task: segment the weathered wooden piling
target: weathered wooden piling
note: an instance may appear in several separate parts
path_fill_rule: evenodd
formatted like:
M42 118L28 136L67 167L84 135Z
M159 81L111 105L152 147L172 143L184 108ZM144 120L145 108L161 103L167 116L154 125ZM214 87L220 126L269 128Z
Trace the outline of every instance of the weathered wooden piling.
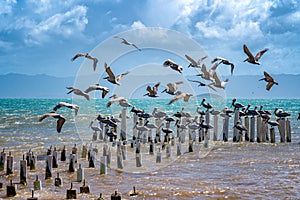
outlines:
M255 140L255 117L252 116L250 119L250 142L254 142Z
M171 146L169 142L166 146L166 158L170 158L171 156Z
M161 156L160 147L156 155L156 163L161 163L162 157Z
M137 133L138 133L136 128L137 127L133 126L132 139L133 143L130 144L132 144L131 147L132 149L134 147L136 138L137 138ZM133 116L133 125L136 125L138 119L138 115L134 113Z
M99 140L103 141L104 137L103 132L104 134L104 123L100 122L99 123L100 128L99 135Z
M126 160L127 158L127 151L126 142L123 142L121 146L121 151L123 160Z
M88 151L87 144L86 144L82 146L81 158L84 159L86 159L87 153Z
M95 131L92 136L92 140L95 141L96 141L98 136L97 131Z
M149 146L149 155L154 155L154 144L152 140L151 139Z
M14 157L13 157L11 152L9 152L9 156L8 154L7 159L6 172L6 176L7 175L13 174L13 169Z
M61 176L60 178L59 173L57 173L57 176L54 181L54 185L57 187L62 187L63 186L63 182Z
M96 154L92 151L90 151L88 163L89 163L89 168L95 168L95 155L93 154Z
M213 118L214 122L213 129L213 141L217 141L218 139L218 115L214 115Z
M238 142L239 140L239 134L237 128L234 127L233 130L233 142ZM236 109L234 111L234 124L236 124L239 119L239 111L240 110Z
M123 169L123 160L121 147L121 143L119 140L117 143L117 166L119 169Z
M268 127L268 125L265 118L263 118L261 124L261 132L262 136L261 134L262 138L262 142L267 142Z
M90 188L87 184L86 186L86 182L84 178L83 182L83 186L80 187L80 193L84 193L89 194L90 192Z
M136 153L136 167L142 167L142 154L140 153Z
M34 197L34 190L32 190L32 192L31 197L27 198L27 200L38 200L38 198L36 197Z
M208 125L210 125L210 111L208 110L206 110L205 115L205 123ZM206 132L207 139L210 140L210 130L208 129L204 132Z
M159 118L155 118L155 124L158 128L156 130L155 143L161 142L161 128L160 128L162 125L163 121Z
M4 171L5 165L6 155L4 147L3 150L0 155L0 171Z
M116 191L111 195L111 200L121 200L122 199L121 194Z
M104 200L103 196L102 198L102 193L100 193L98 198L96 199L99 200Z
M79 166L77 170L77 182L82 182L85 178L84 167L83 169L80 163Z
M225 117L223 121L223 140L224 142L228 142L228 138L229 124L229 116L227 115L225 115Z
M67 189L66 199L77 199L77 193L76 189L73 188L73 184L71 181L71 188L69 189Z
M208 148L208 138L209 140L208 134L208 130L209 129L205 130L204 135L204 147L207 148Z
M27 167L28 166L30 166L30 162L32 154L31 149L29 149L29 150L26 154Z
M27 160L25 160L25 156L23 154L23 160L20 160L20 184L25 185L27 185Z
M188 152L193 152L193 141L189 141Z
M107 157L105 156L101 156L100 159L100 175L105 174L107 174Z
M270 137L271 143L275 143L275 130L272 126L270 129Z
M74 146L72 149L72 154L74 154L74 162L77 163L78 159L78 151L77 146L75 143Z
M282 118L278 120L279 125L278 127L280 135L280 142L283 143L285 142L286 136L286 126L285 128L286 123L284 118Z
M42 182L38 179L38 175L36 175L36 179L33 184L34 184L34 190L41 190L42 188Z
M32 153L29 163L30 161L30 165L28 166L30 166L30 170L36 170L36 158L33 152Z
M181 144L179 141L177 144L177 156L181 156L182 155L182 151L181 148L182 150Z
M258 115L256 119L257 123L256 124L257 132L256 130L257 134L257 141L256 139L257 143L263 142L262 141L262 123L261 116Z
M138 191L137 193L135 186L133 186L133 190L131 194L130 192L130 196L132 197L136 197L138 195Z
M75 154L71 153L73 154L70 154L69 159L69 167L68 171L71 172L75 172Z
M54 149L52 153L52 168L58 168L58 158L56 148L55 146Z
M46 162L45 175L45 179L51 179L52 177L52 155L47 155L46 158Z
M290 122L287 118L285 122L287 123L285 124L286 130L286 140L287 142L291 142L291 127Z
M127 127L126 120L126 108L123 108L121 112L121 125L120 140L122 141L126 140Z
M249 127L250 129L249 124L249 118L250 117L246 116L244 118L244 123L245 127L247 130L245 132L245 141L249 141L250 140L249 133L249 129L250 131Z
M66 161L66 147L64 146L61 152L61 161Z
M16 196L17 192L16 194L16 188L15 184L12 183L12 180L10 180L10 185L7 185L6 188L6 196L8 197L12 197Z

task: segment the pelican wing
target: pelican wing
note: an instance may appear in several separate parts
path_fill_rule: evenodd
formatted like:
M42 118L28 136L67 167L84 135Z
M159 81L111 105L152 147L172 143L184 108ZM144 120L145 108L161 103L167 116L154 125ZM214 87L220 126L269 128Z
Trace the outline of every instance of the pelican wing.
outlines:
M168 87L170 92L174 93L177 89L177 85L173 83L172 85L172 83L168 83L167 86Z
M147 86L146 90L150 93L153 93L153 91L151 87L152 86Z
M203 64L201 68L201 70L203 73L204 74L208 74L208 72L205 64Z
M264 71L264 75L267 80L273 82L274 81L273 77L271 77L268 73Z
M248 56L250 60L255 60L253 55L251 53L246 45L244 43L243 47L245 55L246 53L247 55Z
M198 65L209 56L205 56L201 58L200 58L197 63L198 63Z
M57 121L57 132L60 133L63 125L65 122L66 121L64 117L60 116Z
M154 85L153 90L155 92L159 91L158 90L159 84L160 86L160 82L158 82L158 83Z
M258 61L267 50L268 52L268 48L266 48L256 54L255 59L256 60Z
M87 93L92 92L90 91L96 90L95 86L93 85L89 87L83 92Z
M76 54L73 58L72 56L71 61L73 61L79 57L87 56L89 54L85 53L80 53Z
M215 72L213 75L213 77L215 81L216 85L221 85L221 82L219 78Z
M268 90L269 91L274 84L273 80L272 82L268 82L268 84L266 86L266 90Z
M184 101L187 102L189 101L189 98L193 95L189 94L185 94L184 97Z
M193 59L189 56L187 55L184 56L188 59L186 60L190 60L188 61L195 67L199 66L198 65L198 63Z
M129 73L130 72L127 72L123 73L117 76L116 79L117 82L123 77Z
M141 51L141 49L136 46L136 45L132 43L131 45L137 49L137 50Z
M110 79L114 80L115 78L115 76L108 65L106 64L108 63L104 63L105 69Z
M103 91L102 89L102 98L104 98L109 91L108 89L104 89Z
M173 98L172 98L168 104L169 104L169 105L182 98L183 98L183 93L182 93L178 95L177 95Z

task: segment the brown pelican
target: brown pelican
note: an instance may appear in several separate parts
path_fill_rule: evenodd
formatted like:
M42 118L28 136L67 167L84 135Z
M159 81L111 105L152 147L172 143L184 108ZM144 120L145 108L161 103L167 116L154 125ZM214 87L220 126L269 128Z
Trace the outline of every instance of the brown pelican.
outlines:
M201 82L202 81L194 80L189 80L188 78L188 81L195 82L195 83L199 83L198 87L199 86L206 86L215 91L217 91L210 85L213 85L213 83L206 84Z
M242 132L243 131L248 131L246 127L243 125L242 125L241 121L237 121L235 125L233 126L236 128L240 131Z
M43 121L45 118L50 117L54 117L52 118L58 119L57 122L57 132L60 133L63 125L65 122L65 118L61 115L54 112L56 111L52 111L52 112L47 113L42 116L39 118L39 122Z
M90 99L89 95L85 92L83 92L79 89L71 87L67 87L67 89L71 90L66 94L69 94L73 92L75 94L80 96L84 96L87 100L91 100Z
M233 98L232 100L232 104L231 104L235 109L239 109L244 107L244 105L240 103L234 103L236 102L236 98Z
M88 86L90 87L86 89L85 92L86 93L88 93L95 90L102 90L102 98L104 98L109 91L109 88L98 85L100 84L96 84L94 85Z
M74 109L75 113L75 115L77 115L79 108L80 107L74 104L72 104L65 102L59 102L53 109L54 111L58 111L56 110L62 107L66 107L72 109Z
M71 57L71 61L73 61L79 57L85 57L91 60L93 60L93 68L95 72L97 66L98 60L96 57L93 57L87 53L80 53L76 54L72 59Z
M257 110L257 106L254 106L256 107L252 110L249 110L249 109L251 106L249 103L245 111L246 116L247 115L252 115L252 117L256 116L260 114Z
M211 75L209 71L208 72L205 64L203 64L201 68L202 74L198 74L197 76L199 76L204 79L206 80L213 81L211 78Z
M169 87L161 92L161 93L165 92L171 95L175 95L176 90L177 92L178 86L179 84L183 84L183 83L181 80L180 82L170 83L167 84L167 87Z
M213 86L220 88L225 89L225 84L230 80L226 79L225 80L221 82L216 73L214 73L213 75L214 81L215 79Z
M131 107L132 106L125 98L124 100L120 100L119 103L120 106L123 107Z
M199 59L197 62L189 56L187 55L185 55L185 56L190 63L188 67L191 67L200 68L200 64L203 60L207 58L207 56L205 56Z
M217 57L215 58L210 62L213 63L217 61L221 61L218 63L218 65L222 63L223 64L232 66L231 67L231 75L233 75L234 65L234 64L230 62L226 59L221 57Z
M93 131L98 132L96 131L101 131L101 129L100 128L96 126L92 126L94 121L91 121L90 125L89 126Z
M147 91L149 92L144 95L145 96L154 97L158 97L157 93L158 89L159 84L160 86L160 82L159 82L153 86L153 88L150 87L152 86L147 86Z
M115 94L114 94L108 98L112 99L110 100L109 101L106 105L106 107L110 107L113 103L122 101L123 100L127 101L126 100L124 97L119 97Z
M260 63L258 61L267 50L268 52L268 48L266 48L263 50L257 53L255 57L254 57L245 44L243 45L244 53L247 54L248 58L247 58L243 61L246 62L246 61L252 64L255 64L260 65Z
M272 126L270 127L279 126L279 123L276 121L269 121L269 117L266 121L266 123L268 123L270 125Z
M157 109L159 108L155 107L154 108L152 112L153 117L156 118L162 118L166 116L167 115L166 112L164 112Z
M183 98L185 102L188 102L190 97L194 95L188 93L184 93L180 91L178 91L177 93L176 91L176 96L170 100L169 104L168 102L169 105L178 100L182 98Z
M131 112L135 113L137 115L139 113L144 113L144 110L139 109L135 107L132 107Z
M212 108L214 107L210 104L208 103L205 103L206 99L204 97L201 103L202 106L208 110Z
M119 81L121 81L119 80L130 72L126 72L121 74L117 76L114 75L110 68L107 64L108 63L104 63L105 69L108 75L108 77L103 78L106 79L110 82L114 84L120 85Z
M183 67L180 65L169 59L167 59L163 64L163 66L168 67L169 67L174 70L180 72L178 73L182 73Z
M277 117L282 118L290 116L290 114L286 112L282 112L284 111L277 109L279 108L275 108L274 113Z
M265 77L258 80L260 81L264 80L265 81L269 84L266 85L266 90L267 90L269 91L274 84L277 85L278 85L278 83L274 81L273 77L271 77L268 73L264 71L264 75Z
M141 49L139 48L134 44L121 37L117 36L114 36L114 38L118 38L122 40L121 44L122 42L123 44L135 47L137 50L141 51Z

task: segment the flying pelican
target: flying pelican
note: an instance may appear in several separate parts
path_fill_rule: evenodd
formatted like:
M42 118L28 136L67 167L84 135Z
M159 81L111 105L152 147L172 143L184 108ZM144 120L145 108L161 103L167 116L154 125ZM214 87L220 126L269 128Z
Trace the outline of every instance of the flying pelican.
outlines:
M103 78L106 79L110 82L114 84L120 85L119 81L121 81L119 80L130 72L126 72L121 74L117 76L114 75L110 68L107 64L108 63L104 63L105 69L108 75L108 77Z
M214 58L211 62L211 63L215 63L216 61L220 61L218 64L218 65L222 63L223 64L232 66L231 67L231 75L233 75L234 65L234 64L230 62L226 59L221 57L218 57Z
M147 86L147 90L149 92L144 95L145 96L154 97L158 97L157 93L158 89L158 87L160 84L160 82L156 83L153 87L152 89L151 86Z
M181 80L180 82L170 83L167 84L167 87L169 88L167 88L161 92L161 93L165 92L171 95L175 95L176 90L177 92L178 86L179 84L183 84L183 83Z
M79 108L80 107L74 104L72 104L65 102L59 102L53 109L54 111L58 111L56 110L64 106L65 107L72 109L74 109L75 113L75 115L77 115Z
M122 42L123 44L135 47L137 50L141 51L141 49L139 48L134 44L121 37L117 36L114 36L114 38L118 38L122 40L121 44Z
M258 80L260 81L264 80L265 81L269 84L266 85L266 90L267 90L269 91L274 84L277 85L278 85L278 83L274 81L273 77L271 77L268 73L264 71L264 75L265 77Z
M214 86L220 88L225 89L225 84L230 80L226 79L225 80L221 82L216 73L215 74L214 72L213 77L215 81L213 85Z
M188 93L184 93L180 91L178 91L178 93L177 91L175 95L177 95L169 101L171 102L168 103L169 105L178 100L182 98L183 98L185 102L188 102L190 97L193 96L192 94Z
M96 84L94 85L88 86L90 87L86 89L85 92L86 93L88 93L95 90L102 90L102 98L104 98L109 91L109 88L98 85L100 84Z
M115 94L114 94L108 98L112 99L110 100L109 101L106 105L106 107L110 107L113 103L122 101L123 100L127 100L123 97L119 97Z
M167 59L163 64L164 67L169 67L174 70L180 72L178 73L182 73L183 67L180 65L169 59Z
M73 61L79 57L83 57L87 58L91 60L93 60L93 68L95 72L97 66L98 60L97 58L92 56L87 53L79 53L77 54L72 58L71 57L71 61Z
M213 85L213 83L207 84L200 82L202 81L194 80L189 80L188 78L188 81L195 82L195 83L199 83L198 87L199 86L206 86L215 91L217 91L210 85Z
M197 62L189 56L187 55L185 55L185 56L190 63L188 67L192 67L199 68L201 67L199 66L202 61L208 57L206 56L205 56L199 59Z
M201 68L202 74L198 74L197 76L199 76L204 79L206 80L213 81L211 78L211 75L209 71L208 72L205 64L203 64Z
M88 101L90 99L89 95L87 93L83 92L79 89L71 87L65 87L70 90L67 94L69 94L73 92L75 94L80 96L84 96Z
M245 44L243 45L244 53L247 54L248 58L247 58L243 61L246 62L246 61L252 64L255 64L260 65L260 63L258 61L267 50L268 52L268 48L266 48L256 54L255 58L249 50L248 48Z
M60 133L63 125L65 122L65 118L61 115L54 112L56 111L52 111L52 112L47 113L43 115L39 118L39 122L43 121L44 119L48 117L52 117L56 119L58 119L57 122L57 128L56 128L58 133Z

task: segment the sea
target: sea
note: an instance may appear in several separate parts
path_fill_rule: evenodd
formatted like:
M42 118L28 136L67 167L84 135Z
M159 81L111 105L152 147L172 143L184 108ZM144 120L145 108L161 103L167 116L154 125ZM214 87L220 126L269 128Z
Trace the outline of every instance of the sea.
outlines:
M134 142L132 149L131 142L133 127L133 113L127 107L126 116L126 133L127 143L121 144L127 147L127 158L123 162L123 168L118 167L117 163L116 142L105 141L93 137L94 132L89 126L92 120L94 126L99 126L96 119L99 114L106 116L112 115L120 120L121 107L116 103L110 107L106 107L107 99L93 99L89 101L79 98L75 99L0 99L0 148L8 155L10 151L14 158L12 175L6 175L6 161L4 170L0 172L0 181L3 185L0 191L0 199L26 199L31 197L37 174L42 184L42 190L34 190L34 197L41 199L66 199L68 190L75 189L78 199L97 199L101 194L103 199L110 199L116 191L124 199L267 199L300 199L300 120L297 120L300 109L300 99L236 99L240 103L246 105L250 104L252 110L256 106L261 106L272 113L271 120L275 120L274 109L278 108L291 114L288 118L291 126L291 142L285 142L281 143L278 128L275 127L276 143L250 141L232 142L233 126L233 117L230 118L228 142L222 141L222 134L223 118L219 117L216 125L210 117L210 124L218 127L218 141L212 141L213 129L209 130L209 139L206 147L203 141L194 140L193 152L189 152L188 134L185 135L187 143L181 146L181 155L176 155L177 141L169 145L169 155L160 143L155 144L154 155L149 155L149 143L140 142L141 147L140 158L141 166L136 165L137 159ZM200 105L201 99L192 99L187 103L180 100L168 106L169 99L146 99L130 99L129 102L135 107L143 110L147 113L151 113L155 107L170 116L179 111L189 112L193 116L198 115L196 110L199 105L201 110L206 110ZM53 109L59 102L65 102L74 103L80 107L77 116L72 109L63 107L56 111L67 119L60 134L56 130L56 119L49 117L40 122L39 117ZM29 150L41 159L36 160L36 170L27 169L27 185L20 184L20 162ZM78 160L75 164L76 171L80 164L84 170L85 186L89 187L90 193L80 193L80 187L83 187L83 182L77 182L77 171L73 172L68 171L70 165L69 156L74 145L77 147ZM53 151L54 147L58 153L58 168L52 168L52 179L45 179L45 173L46 165L43 157L49 149ZM106 165L107 169L106 174L100 174L100 159L103 155L103 147L106 143L112 153L110 163ZM205 99L216 110L221 110L226 107L232 110L231 99L212 99ZM82 146L87 146L95 157L95 167L91 168L86 157L82 157ZM10 185L11 179L16 188L16 196L8 198L6 186ZM54 186L54 181L57 176L58 172L63 183L61 187ZM64 145L67 151L67 161L59 160ZM161 152L161 163L156 163L156 157ZM172 122L170 128L176 132L176 124ZM150 123L154 123L154 118L149 118ZM119 138L120 130L119 124L117 130ZM133 187L136 189L134 194ZM153 129L153 138L155 134Z

